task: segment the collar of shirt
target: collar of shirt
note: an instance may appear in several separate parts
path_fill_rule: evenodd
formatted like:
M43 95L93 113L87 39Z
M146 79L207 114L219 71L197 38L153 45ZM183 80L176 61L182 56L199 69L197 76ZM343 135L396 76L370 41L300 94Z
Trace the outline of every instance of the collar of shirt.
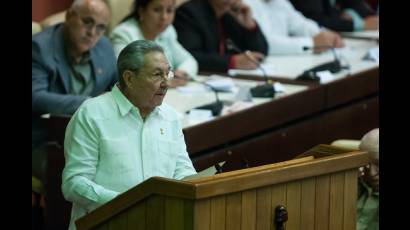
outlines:
M111 92L112 96L118 107L121 116L125 116L127 114L133 109L139 114L139 109L130 102L123 94L118 87L116 83ZM167 118L164 116L164 112L162 108L162 106L157 106L151 113L150 115L157 115L157 114L163 117L163 118Z
M68 61L71 66L78 65L88 64L90 62L91 58L90 51L84 52L77 63L75 59L72 55L68 49L66 52L66 55L69 61Z

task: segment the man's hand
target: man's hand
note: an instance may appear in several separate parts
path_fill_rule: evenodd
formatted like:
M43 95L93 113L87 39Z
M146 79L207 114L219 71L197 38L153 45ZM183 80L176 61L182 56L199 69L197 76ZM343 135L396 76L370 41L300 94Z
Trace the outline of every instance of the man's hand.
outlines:
M169 87L171 88L175 88L179 86L183 86L187 84L189 77L187 73L185 71L181 70L175 70L174 73L174 77L169 83Z
M256 69L257 67L257 63L254 62L261 62L265 57L265 55L259 52L247 51L247 53L243 53L234 55L235 64L235 68L240 69ZM251 58L250 56L251 54Z
M327 50L331 48L331 47L338 48L344 47L344 43L343 40L340 35L332 31L322 31L313 38L314 46L315 47L314 52L316 53L320 53Z
M378 30L379 28L379 17L377 16L369 16L364 19L364 30Z
M252 17L252 13L250 7L242 2L241 0L240 0L233 4L231 9L229 12L229 14L233 16L239 24L246 28L246 29L251 30L255 28L256 27L256 23Z

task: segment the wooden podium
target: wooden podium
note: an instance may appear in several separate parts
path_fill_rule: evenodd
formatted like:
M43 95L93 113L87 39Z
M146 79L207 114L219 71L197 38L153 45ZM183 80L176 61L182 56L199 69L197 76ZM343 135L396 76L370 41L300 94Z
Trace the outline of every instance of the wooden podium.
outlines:
M224 173L188 181L180 181L156 177L147 180L79 219L76 223L78 229L96 229L100 230L113 229L117 230L126 229L143 230L147 229L204 230L277 229L275 223L275 208L279 205L283 205L287 209L288 219L285 225L286 230L333 229L356 229L356 211L358 167L368 164L368 153L360 151L351 152L345 150L324 145L319 145L301 155L298 159L252 168Z

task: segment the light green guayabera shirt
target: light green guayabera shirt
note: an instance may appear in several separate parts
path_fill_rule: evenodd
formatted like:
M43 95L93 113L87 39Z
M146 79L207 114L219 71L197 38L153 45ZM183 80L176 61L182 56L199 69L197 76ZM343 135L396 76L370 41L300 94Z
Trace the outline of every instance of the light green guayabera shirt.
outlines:
M359 186L358 184L359 191L359 195L357 203L357 230L379 230L379 193L372 191L371 187L367 186L363 181L359 181Z
M198 64L194 57L178 42L177 38L177 34L175 28L170 24L154 41L163 47L165 53L171 65L174 70L183 70L187 72L191 77L195 78L198 73ZM138 40L145 39L141 30L140 29L139 24L137 20L132 18L125 21L120 24L115 28L110 35L111 40L113 45L114 51L117 57L122 49L127 45L133 41Z
M177 179L181 179L187 176L195 174L196 172L188 155L181 126L176 113L171 107L164 104L158 107L143 121L138 109L130 103L116 85L112 91L91 99L86 100L79 108L71 119L67 127L64 144L64 151L66 163L62 176L62 190L65 198L73 203L70 225L69 229L75 229L75 220L138 184L151 177L156 176Z

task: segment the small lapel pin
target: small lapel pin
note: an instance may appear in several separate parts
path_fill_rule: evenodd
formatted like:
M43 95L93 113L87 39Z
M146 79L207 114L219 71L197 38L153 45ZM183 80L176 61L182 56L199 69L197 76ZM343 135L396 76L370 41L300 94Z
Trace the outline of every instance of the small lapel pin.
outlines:
M101 72L103 72L101 68L97 68L97 74L99 75L103 73Z

